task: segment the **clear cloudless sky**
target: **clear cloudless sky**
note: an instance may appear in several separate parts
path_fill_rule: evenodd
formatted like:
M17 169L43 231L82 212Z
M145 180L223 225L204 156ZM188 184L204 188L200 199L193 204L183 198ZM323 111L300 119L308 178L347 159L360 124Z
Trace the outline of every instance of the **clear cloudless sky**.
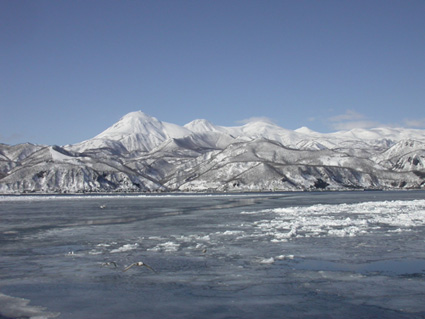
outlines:
M304 125L321 133L357 127L395 126L425 129L425 0L257 0L214 0L152 0L135 1L85 0L60 1L54 0L0 0L0 143L15 144L25 142L62 145L75 143L91 138L104 130L129 112L140 110L163 121L183 125L195 119L206 119L216 125L235 126L256 117L264 117L287 129L296 129Z

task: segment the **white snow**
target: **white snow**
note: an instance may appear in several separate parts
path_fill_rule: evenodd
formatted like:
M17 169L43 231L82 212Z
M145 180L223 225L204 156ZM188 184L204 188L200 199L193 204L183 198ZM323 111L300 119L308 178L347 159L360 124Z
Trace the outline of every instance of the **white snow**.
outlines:
M80 161L76 158L57 151L57 150L54 149L54 147L49 147L49 150L53 161L55 162L59 162L68 163L77 165L79 162Z
M149 151L171 138L182 138L197 133L222 133L239 139L248 141L259 138L263 138L281 143L286 146L297 148L303 145L302 149L321 149L325 147L331 148L338 147L349 140L349 145L355 145L359 148L360 142L372 145L381 140L387 140L395 143L404 139L413 139L425 141L425 135L423 130L396 128L356 129L331 133L321 133L313 131L306 127L302 127L296 130L289 130L267 121L253 121L241 126L227 127L215 125L204 119L197 119L183 126L161 121L140 111L136 111L127 114L116 123L92 139L80 143L69 147L74 150L83 151L87 149L106 147L123 147L128 151ZM229 139L228 143L234 142Z
M325 134L315 132L305 127L292 131L267 121L257 120L241 126L227 127L214 125L206 120L195 120L183 126L161 121L139 111L129 113L103 132L93 138L74 145L45 147L26 145L13 147L0 145L0 154L3 160L0 164L0 192L5 194L34 192L53 193L147 191L267 191L309 190L325 187L330 190L353 189L413 189L425 188L423 173L425 166L425 130L393 128L356 129Z
M181 138L192 133L190 130L172 123L163 122L140 111L129 113L120 119L118 122L90 140L77 144L71 148L81 152L87 149L107 147L110 145L110 141L121 144L127 151L149 151L170 138Z
M225 128L222 128L218 126L216 126L210 122L204 119L197 119L183 126L187 129L193 132L201 133L206 132L225 132Z

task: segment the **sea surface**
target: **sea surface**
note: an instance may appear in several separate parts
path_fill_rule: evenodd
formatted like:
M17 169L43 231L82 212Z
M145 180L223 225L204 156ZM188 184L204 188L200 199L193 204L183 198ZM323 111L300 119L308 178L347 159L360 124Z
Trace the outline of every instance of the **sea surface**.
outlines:
M425 191L384 192L360 192L317 192L216 195L172 195L24 196L0 196L0 318L84 318L381 318L425 318Z

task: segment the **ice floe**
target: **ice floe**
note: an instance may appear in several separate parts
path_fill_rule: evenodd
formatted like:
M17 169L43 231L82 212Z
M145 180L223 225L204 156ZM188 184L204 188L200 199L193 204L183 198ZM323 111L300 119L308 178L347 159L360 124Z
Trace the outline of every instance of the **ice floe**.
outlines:
M29 305L30 300L26 299L9 296L4 294L0 293L0 318L35 318L41 319L54 318L59 316L59 313L55 313L47 311L44 307L34 306Z
M118 248L114 249L111 250L110 253L117 253L124 252L132 250L137 249L139 245L138 243L133 243L135 244L126 244Z
M180 246L181 245L175 242L169 241L168 242L162 243L159 244L152 248L146 250L151 251L161 251L170 252L174 252L178 250Z
M268 209L255 212L242 212L242 214L258 214L264 218L254 222L255 232L257 236L269 236L271 242L284 242L293 238L314 237L351 237L374 232L398 232L411 231L414 227L425 226L425 200L415 200L413 201L395 201L367 202L356 204L323 205L301 206L282 208Z
M13 194L0 195L0 202L29 201L38 201L61 200L66 200L99 199L106 199L110 200L121 199L127 199L131 198L135 199L162 198L170 198L174 199L183 198L192 198L207 197L211 198L234 197L258 197L265 196L261 193L213 193L209 194L205 193L195 193L186 192L184 193L158 193L136 194L138 193L130 194L104 194L100 193L82 194L84 195L68 193L70 194L45 194L41 193L36 195L31 195L23 194L19 195ZM280 196L277 192L276 194L268 194L268 196ZM106 209L106 205L101 205L102 207Z
M268 258L264 258L259 261L259 263L264 264L271 264L275 262L275 259L272 257Z

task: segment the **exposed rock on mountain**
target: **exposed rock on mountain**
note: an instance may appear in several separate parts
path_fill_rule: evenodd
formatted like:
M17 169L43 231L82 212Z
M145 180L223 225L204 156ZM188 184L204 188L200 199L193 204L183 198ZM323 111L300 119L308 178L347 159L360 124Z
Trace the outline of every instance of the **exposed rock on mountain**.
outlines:
M205 120L195 120L182 127L174 124L162 122L139 111L127 114L115 124L94 138L74 145L54 146L23 144L13 146L0 144L0 193L51 192L128 192L177 191L241 191L378 189L425 188L425 131L395 128L358 129L327 134L318 133L304 127L294 131L284 129L272 123L259 121L236 127L217 126Z

